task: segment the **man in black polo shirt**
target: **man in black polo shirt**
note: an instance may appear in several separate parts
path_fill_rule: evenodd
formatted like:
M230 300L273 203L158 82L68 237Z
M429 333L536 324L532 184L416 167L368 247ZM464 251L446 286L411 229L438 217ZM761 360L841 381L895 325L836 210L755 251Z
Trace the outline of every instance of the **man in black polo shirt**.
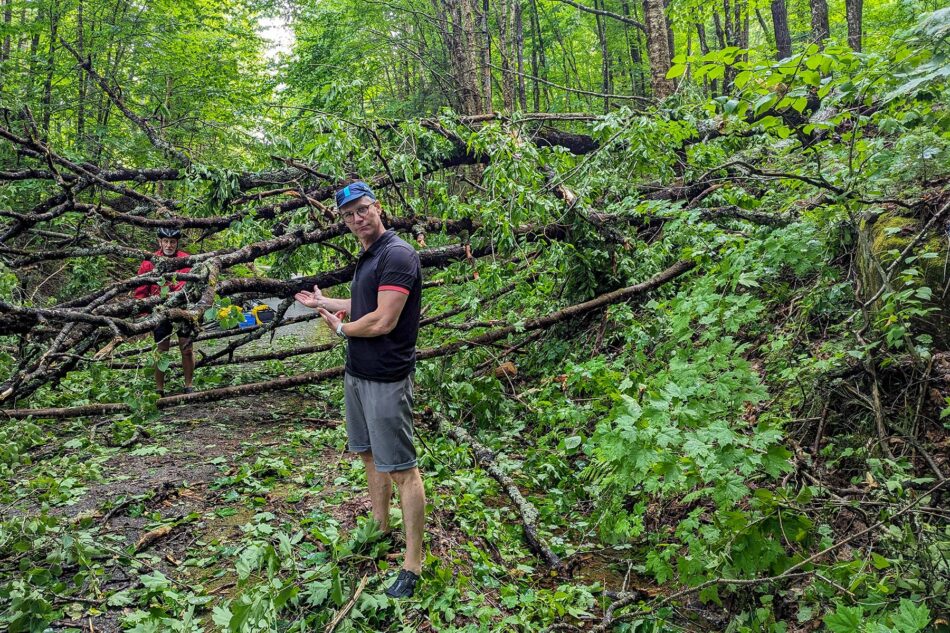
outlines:
M327 325L347 343L345 382L345 406L349 449L359 454L365 466L373 516L383 531L387 532L393 481L398 489L406 537L406 549L403 568L386 593L392 597L411 597L421 572L425 497L413 442L412 409L412 385L421 307L422 282L419 256L411 246L383 226L380 205L370 188L364 182L354 182L336 193L336 203L343 220L362 245L351 287L351 299L329 299L315 286L313 292L302 291L294 297L303 304L319 311ZM351 317L349 322L342 322L347 313Z

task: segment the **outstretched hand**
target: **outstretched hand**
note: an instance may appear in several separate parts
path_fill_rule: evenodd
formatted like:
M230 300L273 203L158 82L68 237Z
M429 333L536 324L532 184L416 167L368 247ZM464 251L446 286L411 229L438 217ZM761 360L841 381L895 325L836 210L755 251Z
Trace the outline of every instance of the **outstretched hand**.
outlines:
M317 285L313 286L313 292L307 291L300 291L294 295L295 299L303 305L312 309L318 310L322 309L325 304L325 297Z
M342 319L346 316L346 311L340 311L334 314L322 308L318 308L317 310L331 331L336 332L338 326L342 323Z

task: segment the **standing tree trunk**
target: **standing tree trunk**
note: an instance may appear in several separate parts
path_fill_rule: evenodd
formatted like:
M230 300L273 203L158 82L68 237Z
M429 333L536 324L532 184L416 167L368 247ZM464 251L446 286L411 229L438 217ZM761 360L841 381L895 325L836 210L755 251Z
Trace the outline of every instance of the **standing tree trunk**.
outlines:
M671 59L675 51L675 44L674 31L672 27L672 21L669 15L668 11L671 0L663 0L663 10L664 12L668 47Z
M863 11L863 0L846 0L846 12L848 31L848 42L852 49L859 52L862 50L862 33Z
M498 28L499 50L501 61L501 68L502 72L501 79L503 108L508 112L512 112L515 108L515 77L512 66L513 50L513 25L511 0L497 3L496 21Z
M6 61L10 58L11 44L11 34L10 36L13 8L12 4L13 0L4 0L3 5L3 23L5 34L2 41L2 45L0 45L0 75L4 73L2 67ZM0 89L1 91L4 83L2 76L0 76Z
M483 97L478 81L478 67L475 48L477 40L475 26L475 11L474 0L433 0L438 28L447 53L451 74L455 81L456 88L450 98L456 110L462 114L477 114L482 111ZM486 71L490 82L490 73L487 66ZM487 22L487 14L483 19Z
M26 37L27 29L23 27L20 31L17 43L17 52L20 53L26 48L26 42L28 38ZM20 11L20 16L19 23L24 27L27 25L27 12L26 3L24 3Z
M30 41L29 63L27 85L27 102L32 102L34 94L35 81L37 70L36 63L40 40L40 36L38 31L34 31ZM39 23L41 19L38 15L34 20Z
M665 77L671 66L671 53L664 9L663 0L643 0L644 20L647 32L647 44L651 74L651 84L653 95L656 99L663 99L673 93L675 87L673 81Z
M823 48L824 41L830 36L830 32L828 12L828 8L826 0L810 0L812 29L812 38L819 46Z
M640 78L641 91L640 94L646 96L648 89L648 82L647 75L649 68L648 55L645 30L637 29L634 34L636 49L635 53L638 64L638 74ZM642 3L633 2L631 6L634 19L645 23L640 14L642 7Z
M85 146L84 140L85 136L85 128L86 82L86 74L82 68L77 68L77 79L78 95L76 128L77 134L76 145L81 151ZM85 57L84 22L83 24L84 12L84 0L79 0L77 10L77 51L81 57Z
M705 55L709 53L709 47L706 38L706 33L705 26L702 22L698 22L695 24L697 32L699 46L701 54ZM710 87L708 78L704 74L703 79L703 87L704 93L709 93ZM713 92L715 89L715 80L713 80L712 86Z
M522 0L514 0L514 32L516 59L518 90L518 99L521 111L527 110L526 90L524 72L524 36L523 21Z
M537 9L536 0L530 0L531 4L531 11L529 17L529 24L531 31L532 42L531 57L532 90L533 108L535 112L541 112L540 97L540 83L538 80L540 76L540 58L543 54L543 51Z
M483 112L493 112L492 85L491 52L491 34L489 28L489 9L490 5L489 0L483 0L480 21L482 44L481 48L482 84Z
M55 46L58 30L59 15L57 2L55 0L49 7L50 15L50 37L47 60L47 70L43 88L42 109L43 114L42 123L42 128L45 140L49 138L49 129L51 117L52 101L52 85L55 68Z
M780 60L791 56L792 50L791 37L788 24L788 17L785 0L771 0L771 10L777 55L777 59Z
M724 40L727 46L738 46L738 40L737 35L738 13L738 0L735 5L731 4L729 0L723 0L723 8ZM724 94L729 92L732 85L732 81L735 73L732 66L727 65L724 70L722 85Z
M3 22L5 34L2 41L2 45L0 45L0 64L10 58L11 44L11 38L10 29L12 21L13 7L13 0L4 0L3 5Z
M630 38L630 30L629 25L625 24L623 26L626 45L629 53L630 63L629 71L631 91L634 94L643 94L644 90L641 86L641 56L638 44L639 38L635 40ZM623 0L621 6L624 17L630 18L630 8L627 0Z
M727 47L727 42L724 30L723 31L722 22L719 13L714 8L713 13L713 18L717 40L719 44L719 49L721 50Z
M598 37L601 49L601 61L602 91L605 95L611 93L610 78L610 60L606 34L606 29L603 16L599 14L595 15L596 21ZM609 111L610 103L609 98L604 98L604 110L605 114ZM594 7L598 9L598 0L594 0Z
M770 45L774 45L773 38L773 34L771 29L769 29L764 17L758 7L756 7L755 12L756 18L763 33L766 39Z

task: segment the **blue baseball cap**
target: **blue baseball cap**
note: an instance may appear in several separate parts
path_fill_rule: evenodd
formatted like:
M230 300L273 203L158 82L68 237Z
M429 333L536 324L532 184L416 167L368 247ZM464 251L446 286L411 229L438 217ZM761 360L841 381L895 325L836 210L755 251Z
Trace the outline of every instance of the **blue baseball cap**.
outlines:
M346 186L336 192L336 205L338 209L347 204L364 196L370 197L373 201L378 200L367 184L361 181L358 181Z

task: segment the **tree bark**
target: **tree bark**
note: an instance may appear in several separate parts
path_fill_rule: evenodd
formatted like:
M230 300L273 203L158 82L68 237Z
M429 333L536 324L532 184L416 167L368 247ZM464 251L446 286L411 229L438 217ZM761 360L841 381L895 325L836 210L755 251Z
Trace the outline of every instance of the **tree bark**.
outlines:
M77 69L77 87L78 93L76 123L76 146L82 151L85 146L84 140L85 136L85 128L86 82L86 74L81 67ZM84 18L84 0L78 0L77 13L77 42L76 47L80 57L85 57Z
M642 72L642 59L639 44L639 30L634 36L635 40L630 37L630 31L625 24L624 30L625 42L628 50L630 61L629 76L630 74L631 91L635 94L645 94L645 89ZM628 0L622 0L621 7L624 16L630 19L630 8Z
M610 60L604 20L603 16L597 14L595 17L599 42L601 49L601 69L602 93L607 94L611 93L610 76ZM609 98L604 98L604 113L609 112ZM598 0L595 0L594 6L598 9Z
M4 0L3 5L3 23L6 33L3 38L0 48L0 63L4 62L10 57L11 45L11 40L10 29L12 21L13 4L13 0Z
M862 50L863 0L845 0L848 31L848 42L852 49L859 52Z
M719 12L713 9L713 18L717 40L718 41L720 50L724 49L728 46L726 34L723 27Z
M481 59L482 73L481 78L482 82L483 112L488 113L493 111L492 84L491 53L491 35L489 27L489 9L490 5L489 0L483 0L480 20L482 44L481 49L482 61Z
M669 10L670 0L663 0L662 6L663 8L666 31L667 43L671 59L675 51L675 41L671 18L669 14Z
M709 47L707 42L705 25L701 22L696 22L695 24L697 32L697 38L701 55L705 55L709 53ZM704 75L703 80L703 91L709 93L709 79Z
M812 31L812 35L813 41L823 48L824 42L830 34L827 0L810 0Z
M518 89L518 98L521 110L523 111L527 110L526 92L524 72L524 36L523 17L522 0L514 0L514 28L515 46Z
M438 28L448 55L449 66L457 89L450 95L450 100L457 111L463 114L476 114L483 110L482 87L478 84L479 66L476 62L476 48L475 11L474 0L432 0L435 11ZM483 24L487 27L487 14L482 16ZM484 56L481 65L486 65Z
M665 14L663 0L643 0L644 16L644 21L647 28L647 43L651 74L651 84L653 95L657 100L662 100L672 94L675 88L673 81L665 77L671 66L671 54Z
M49 7L50 16L49 17L50 38L47 59L47 67L43 90L42 107L42 127L44 138L49 138L49 129L52 112L52 85L55 68L55 45L58 32L58 27L59 17L57 0L54 0Z
M771 11L775 40L777 59L780 60L791 56L792 52L792 45L788 22L788 15L785 3L785 0L771 0Z
M540 88L540 59L543 54L543 52L537 8L536 0L529 0L531 4L531 9L529 17L529 26L531 30L532 43L531 58L532 89L533 107L535 112L541 111Z
M3 5L3 12L2 16L4 29L6 32L0 45L0 75L4 74L2 66L10 58L11 46L11 39L10 30L12 25L13 5L12 7L13 0L4 0ZM4 83L4 77L0 76L0 90L2 90Z

